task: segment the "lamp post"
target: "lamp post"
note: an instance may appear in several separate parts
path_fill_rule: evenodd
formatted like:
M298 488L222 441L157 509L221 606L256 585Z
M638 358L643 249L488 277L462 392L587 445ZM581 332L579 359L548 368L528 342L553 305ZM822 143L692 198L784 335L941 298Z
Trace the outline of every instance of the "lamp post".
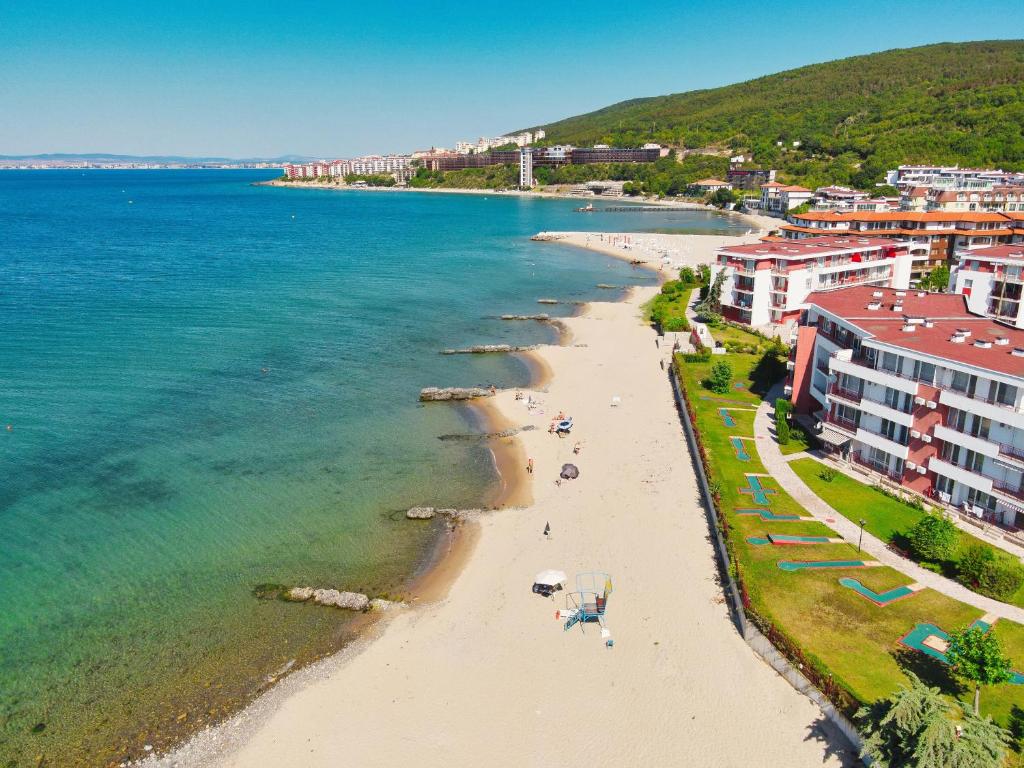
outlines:
M866 525L867 521L863 519L859 519L860 532L858 544L858 553L862 552L861 551L861 547L863 538L864 526Z

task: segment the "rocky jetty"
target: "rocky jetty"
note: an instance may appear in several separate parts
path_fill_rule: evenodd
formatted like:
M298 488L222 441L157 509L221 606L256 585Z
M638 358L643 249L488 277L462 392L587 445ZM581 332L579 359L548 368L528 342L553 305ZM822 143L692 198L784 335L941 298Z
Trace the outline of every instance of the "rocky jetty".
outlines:
M539 314L520 315L510 314L505 314L500 316L500 320L511 321L529 321L548 322L552 320L551 316L545 313Z
M423 402L442 401L460 401L493 396L491 390L477 387L469 388L461 388L457 387L445 388L429 387L421 390L419 400Z
M564 239L569 235L561 233L553 233L541 232L531 237L532 241L548 242L557 241Z
M559 301L555 299L550 299L542 298L537 300L537 303L541 304L550 305L555 305L559 303Z
M312 599L317 605L330 606L349 610L362 611L369 606L370 599L365 594L329 589L313 589Z
M537 345L520 346L504 344L488 344L484 345L475 345L471 347L462 349L449 349L443 350L441 354L447 355L470 354L505 353L524 352L532 351L537 349Z
M600 283L595 286L599 289L616 289L620 287L612 284Z
M418 520L431 519L436 516L443 517L451 521L456 521L481 514L483 510L479 509L469 509L461 510L453 508L438 508L421 506L409 509L406 513L406 518Z

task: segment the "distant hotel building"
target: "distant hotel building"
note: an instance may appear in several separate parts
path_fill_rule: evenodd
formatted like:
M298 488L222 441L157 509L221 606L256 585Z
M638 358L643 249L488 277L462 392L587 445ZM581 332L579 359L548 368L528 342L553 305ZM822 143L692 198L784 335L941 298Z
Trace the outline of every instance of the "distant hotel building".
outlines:
M910 280L911 260L906 244L880 238L830 236L811 238L799 241L780 241L721 247L716 253L716 264L712 265L712 281L721 272L725 273L721 296L722 312L729 319L756 327L792 323L798 319L809 294L858 285L906 288Z
M532 166L553 166L619 162L636 163L654 162L662 156L663 150L659 145L650 145L637 149L604 147L580 148L564 145L555 145L547 147L532 148ZM420 159L428 170L449 170L505 164L519 165L521 153L527 150L493 150L477 154L440 153L433 155L425 155Z
M741 162L731 163L725 180L735 188L752 190L760 188L763 184L775 182L776 174L775 169L741 168Z
M863 287L809 295L790 364L792 375L786 387L798 413L811 414L820 426L820 440L832 453L898 485L927 496L936 501L1007 526L1024 526L1024 333L968 312L963 296Z
M800 214L789 214L788 223L779 228L787 239L813 238L826 234L843 234L889 238L908 242L910 253L914 261L911 280L918 280L934 268L950 261L955 251L987 247L1010 241L1014 233L1014 222L1011 216L992 212L961 213L955 212L855 212L810 211Z
M377 175L386 174L394 176L397 181L406 181L411 175L411 157L402 155L379 156L375 155L345 160L322 161L298 165L286 164L283 169L286 178L318 178L323 177L342 178L349 175Z
M760 186L761 194L761 202L760 207L762 211L770 215L783 216L791 210L811 201L815 194L810 190L796 185L786 185L776 182L768 182Z

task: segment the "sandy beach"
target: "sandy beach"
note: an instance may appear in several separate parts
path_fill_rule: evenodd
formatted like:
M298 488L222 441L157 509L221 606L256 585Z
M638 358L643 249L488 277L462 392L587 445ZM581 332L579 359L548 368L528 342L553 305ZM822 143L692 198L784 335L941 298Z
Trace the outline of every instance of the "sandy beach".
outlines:
M706 521L670 388L660 364L667 354L640 319L640 306L657 288L644 286L620 303L594 303L580 316L565 320L573 337L566 346L543 347L537 354L554 374L546 386L522 391L542 403L532 411L510 391L499 393L492 403L511 424L534 427L515 438L536 468L528 480L532 505L490 512L475 524L449 587L388 618L366 638L332 659L291 676L238 716L154 764L190 766L324 766L465 765L480 762L498 766L624 765L840 765L849 760L848 746L825 722L820 711L759 659L734 630L723 601ZM550 600L531 593L533 574L551 567L570 575L593 570L608 572L615 583L606 614L615 647L605 647L596 625L564 631L554 612L566 604L560 593ZM562 440L547 431L559 411L574 417L573 435ZM580 479L555 484L562 463L579 465Z

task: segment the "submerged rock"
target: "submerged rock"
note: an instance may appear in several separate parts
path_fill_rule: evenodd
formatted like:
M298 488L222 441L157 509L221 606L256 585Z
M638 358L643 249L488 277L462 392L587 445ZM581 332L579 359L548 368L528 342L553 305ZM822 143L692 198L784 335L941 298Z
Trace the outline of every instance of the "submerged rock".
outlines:
M283 596L287 601L302 602L307 601L313 597L314 590L309 587L293 587Z
M489 344L487 345L476 345L468 348L460 349L449 349L443 350L441 354L447 355L468 354L511 353L532 351L538 348L536 345L519 346L504 344Z
M430 519L434 517L435 511L433 507L416 507L409 509L406 513L406 517L409 519Z
M330 589L317 589L313 591L313 601L319 605L330 606L350 610L361 611L367 608L370 599L365 595L360 593L346 592Z
M520 315L509 314L501 315L499 319L507 321L530 321L547 322L551 320L551 316L545 313L540 314Z
M471 388L457 388L459 387L445 388L429 387L421 390L419 398L422 402L441 401L455 401L472 399L492 396L492 392L488 389L475 387Z
M369 609L374 612L383 612L401 604L381 598L375 598L369 602Z

